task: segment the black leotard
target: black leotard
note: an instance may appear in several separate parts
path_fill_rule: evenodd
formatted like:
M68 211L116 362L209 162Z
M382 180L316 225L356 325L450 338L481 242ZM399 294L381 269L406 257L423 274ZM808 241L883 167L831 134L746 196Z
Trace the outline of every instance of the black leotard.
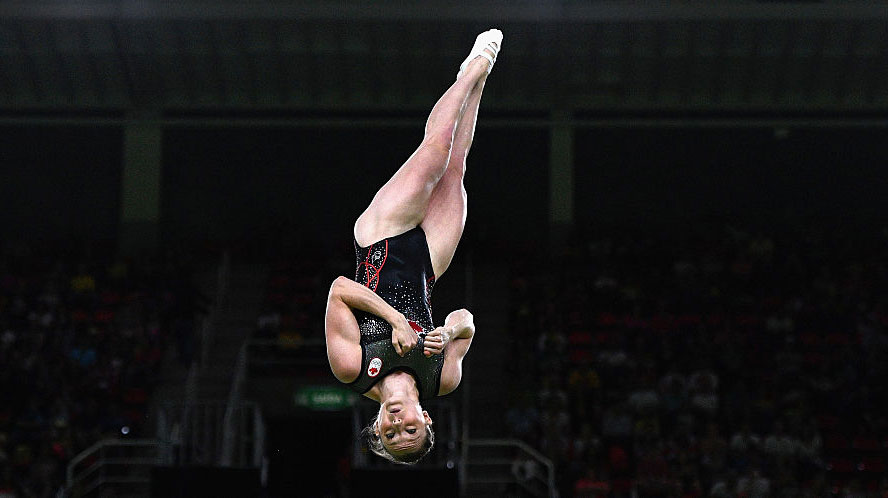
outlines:
M426 357L423 353L422 338L433 329L431 305L431 293L435 278L425 234L422 228L418 226L401 234L381 240L368 247L362 247L355 241L357 265L355 281L370 288L397 310L404 314L410 324L420 337L418 345L403 357L399 356L392 345L392 327L388 322L374 315L356 310L354 312L361 331L362 365L359 377L348 385L358 393L365 393L378 381L394 370L403 370L413 375L416 380L421 401L437 396L444 359L442 354Z

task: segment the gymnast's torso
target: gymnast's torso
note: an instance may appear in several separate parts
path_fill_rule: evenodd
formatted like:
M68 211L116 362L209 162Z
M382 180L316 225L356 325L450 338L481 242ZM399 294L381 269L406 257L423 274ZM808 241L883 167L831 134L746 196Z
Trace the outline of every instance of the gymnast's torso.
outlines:
M422 337L434 329L431 306L431 294L435 278L425 234L421 227L417 226L401 234L381 240L367 247L362 247L355 241L356 259L357 263L355 281L371 289L396 310L404 314L409 324L420 336L420 343L402 358L397 354L392 345L392 328L389 323L373 314L354 310L361 334L362 363L359 377L349 384L352 389L363 394L389 373L396 370L408 371L416 379L421 400L435 397L439 393L441 371L444 363L443 353L426 357L423 353Z

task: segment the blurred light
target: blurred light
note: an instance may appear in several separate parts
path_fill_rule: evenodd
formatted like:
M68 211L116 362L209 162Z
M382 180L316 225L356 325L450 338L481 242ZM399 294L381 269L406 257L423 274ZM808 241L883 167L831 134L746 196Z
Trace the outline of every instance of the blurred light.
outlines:
M130 430L131 429L127 426L123 426L120 430L123 435L125 435L129 434Z
M454 468L454 463L452 460L448 460L446 464L446 466L449 470L450 469Z

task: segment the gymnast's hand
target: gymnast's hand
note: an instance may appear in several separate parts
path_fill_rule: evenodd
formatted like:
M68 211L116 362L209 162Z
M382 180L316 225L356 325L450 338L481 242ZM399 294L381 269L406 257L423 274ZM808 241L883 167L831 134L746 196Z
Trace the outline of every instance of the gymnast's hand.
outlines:
M435 328L435 329L427 334L424 341L424 356L429 357L433 354L441 354L453 335L453 326L444 326Z
M418 344L418 336L408 322L405 316L401 313L391 324L393 328L392 335L392 343L395 350L402 357L411 351Z

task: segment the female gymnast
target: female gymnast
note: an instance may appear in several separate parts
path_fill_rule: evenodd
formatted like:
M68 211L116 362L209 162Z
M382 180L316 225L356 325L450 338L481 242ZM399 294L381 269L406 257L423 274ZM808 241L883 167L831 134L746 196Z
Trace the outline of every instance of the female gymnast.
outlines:
M471 344L475 329L472 315L465 308L448 314L442 327L433 327L430 298L433 284L447 270L464 229L468 202L463 182L466 157L472 142L483 87L501 47L502 33L494 28L479 35L468 57L461 65L455 82L435 104L426 122L424 137L419 147L378 192L353 226L357 264L355 280L339 276L331 286L324 320L328 360L336 378L362 394L380 403L380 411L364 431L373 452L394 462L412 464L420 460L435 445L431 419L419 402L452 392L460 383L463 359Z

